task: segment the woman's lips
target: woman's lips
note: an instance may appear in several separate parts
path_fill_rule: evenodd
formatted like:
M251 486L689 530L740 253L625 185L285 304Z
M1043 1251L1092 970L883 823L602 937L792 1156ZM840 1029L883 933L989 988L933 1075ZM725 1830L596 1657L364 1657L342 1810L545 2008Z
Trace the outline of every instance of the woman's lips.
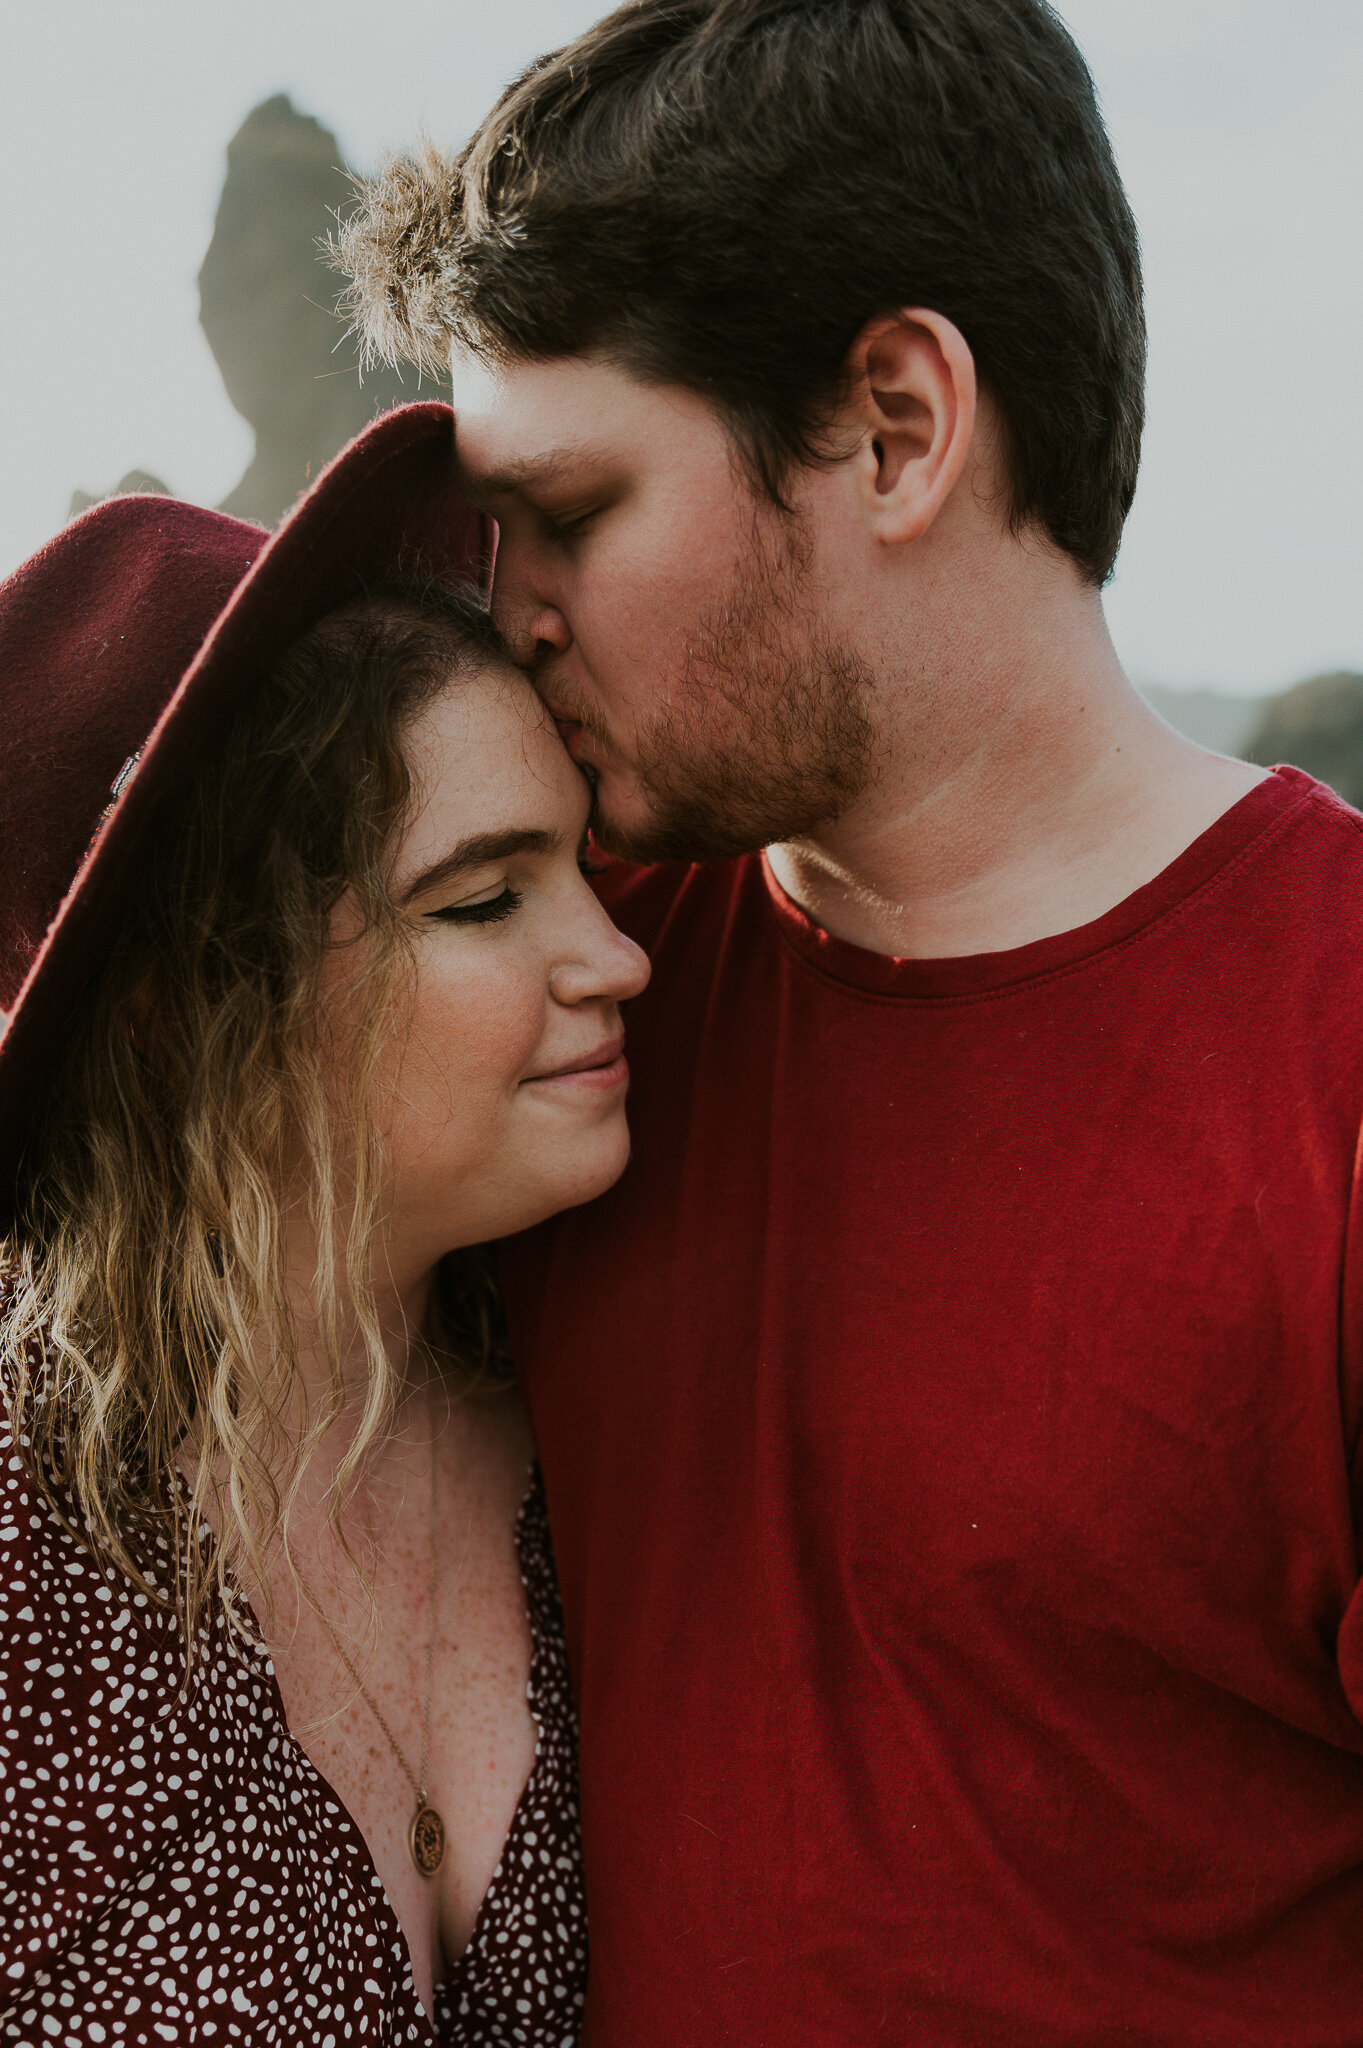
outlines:
M521 1085L592 1093L607 1094L625 1086L629 1078L628 1067L623 1050L623 1040L617 1039L578 1060L555 1069L527 1076Z

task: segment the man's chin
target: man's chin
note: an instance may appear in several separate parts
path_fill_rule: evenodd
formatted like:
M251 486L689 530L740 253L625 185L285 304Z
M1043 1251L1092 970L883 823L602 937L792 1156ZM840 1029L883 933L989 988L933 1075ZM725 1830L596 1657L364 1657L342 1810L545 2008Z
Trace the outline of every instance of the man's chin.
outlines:
M634 865L713 863L759 851L766 842L733 832L730 821L699 810L693 815L678 806L668 811L652 809L644 802L613 804L611 791L604 781L596 789L591 825L594 842L612 858Z
M624 768L613 760L597 770L593 795L592 833L597 844L615 858L637 865L715 863L755 854L775 843L806 837L841 814L840 794L830 777L778 782L751 776L745 784L727 757L712 775L675 775L668 781Z
M609 770L589 772L593 793L591 829L594 842L611 857L631 864L648 865L677 858L693 859L689 853L682 856L663 850L659 843L658 821L646 796L617 772Z
M636 811L619 809L603 796L599 778L593 778L593 805L591 817L592 840L601 850L615 859L632 864L649 865L664 857L655 850L655 837L652 818Z

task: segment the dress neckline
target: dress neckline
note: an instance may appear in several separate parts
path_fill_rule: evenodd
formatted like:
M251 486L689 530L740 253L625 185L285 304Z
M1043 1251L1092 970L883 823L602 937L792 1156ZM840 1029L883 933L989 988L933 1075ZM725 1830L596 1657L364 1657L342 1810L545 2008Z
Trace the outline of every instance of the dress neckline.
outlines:
M423 2048L442 2048L443 2023L451 2018L454 2004L496 1916L507 1861L506 1850L516 1833L521 1816L532 1801L546 1753L545 1686L546 1642L542 1616L532 1588L529 1531L543 1505L543 1484L537 1460L532 1459L513 1534L531 1628L532 1650L526 1701L536 1733L534 1761L517 1801L502 1853L484 1894L467 1948L449 1962L433 1988L434 2016L428 2015L417 1992L407 1936L377 1868L366 1838L344 1799L291 1727L271 1655L252 1603L229 1568L224 1575L230 1613L228 1635L256 1659L255 1674L268 1689L271 1709L283 1740L334 1810L338 1833L349 1838L354 1860L379 1901L389 1924L386 1931L402 1961L404 1990L410 2002L410 2011L399 2016L406 2025L419 2028ZM175 1477L178 1496L188 1510L189 1490L177 1467Z

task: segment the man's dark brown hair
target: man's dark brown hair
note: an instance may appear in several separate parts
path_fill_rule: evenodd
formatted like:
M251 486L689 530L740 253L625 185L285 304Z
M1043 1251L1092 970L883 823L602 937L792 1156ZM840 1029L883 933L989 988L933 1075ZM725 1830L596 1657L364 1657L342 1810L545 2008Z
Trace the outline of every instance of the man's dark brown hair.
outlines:
M392 163L341 240L361 323L380 352L439 360L453 339L481 354L544 359L601 350L638 375L680 384L712 401L726 418L757 484L779 501L792 466L820 460L855 336L874 315L918 305L947 316L964 334L1005 428L1013 528L1039 527L1099 585L1109 576L1135 486L1142 424L1145 339L1137 236L1082 56L1046 0L633 0L513 83L455 164L428 152L418 163Z

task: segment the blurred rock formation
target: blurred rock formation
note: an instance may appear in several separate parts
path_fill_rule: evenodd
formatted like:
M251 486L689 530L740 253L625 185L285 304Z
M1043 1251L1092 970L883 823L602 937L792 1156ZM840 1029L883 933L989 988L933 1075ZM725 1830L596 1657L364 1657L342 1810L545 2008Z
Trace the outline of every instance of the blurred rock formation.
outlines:
M233 405L255 431L253 461L219 509L267 526L276 525L308 483L342 446L379 413L418 395L413 371L405 384L386 368L361 374L357 349L332 310L341 282L320 255L319 244L354 196L334 135L280 94L252 110L228 145L226 175L211 238L199 276L201 322ZM169 486L142 470L133 470L115 486L115 495L146 490L168 494ZM70 517L99 501L101 494L73 492Z
M212 237L199 275L201 321L234 407L256 431L255 459L219 509L269 526L277 523L309 481L350 438L379 413L415 395L414 375L406 388L386 369L361 375L356 348L332 311L340 283L319 255L318 245L353 196L334 135L279 94L254 108L227 146L227 172Z
M1363 673L1338 671L1305 680L1269 701L1245 752L1245 758L1265 766L1283 762L1298 766L1330 785L1350 804L1363 810Z

